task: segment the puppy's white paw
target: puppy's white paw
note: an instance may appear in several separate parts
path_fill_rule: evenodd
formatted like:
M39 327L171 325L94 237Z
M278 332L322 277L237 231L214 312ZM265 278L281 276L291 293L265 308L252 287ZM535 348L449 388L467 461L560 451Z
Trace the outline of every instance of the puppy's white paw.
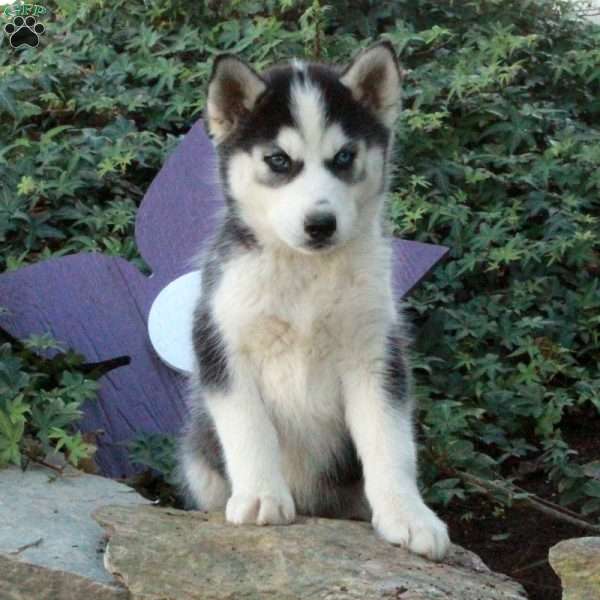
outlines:
M238 525L245 524L268 525L280 525L293 523L295 519L295 507L293 499L288 490L283 490L278 492L250 494L238 494L231 496L226 507L226 518L228 522Z
M373 525L378 534L390 543L404 547L417 554L425 556L432 560L438 561L444 558L449 548L450 542L445 523L430 509L420 499L408 502L404 499L389 503L387 510L380 512L374 512Z

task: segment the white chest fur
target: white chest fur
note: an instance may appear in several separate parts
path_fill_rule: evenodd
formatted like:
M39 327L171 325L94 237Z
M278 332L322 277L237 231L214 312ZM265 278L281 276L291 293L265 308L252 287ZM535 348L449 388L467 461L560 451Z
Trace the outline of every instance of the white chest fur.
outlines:
M382 244L372 250L382 255L375 258L370 253L342 252L321 257L300 255L296 253L246 253L227 264L213 300L214 315L229 347L249 365L266 408L279 434L284 472L288 481L310 488L310 482L342 449L345 437L345 423L340 381L360 337L379 336L393 317L386 247ZM382 266L373 271L373 264Z

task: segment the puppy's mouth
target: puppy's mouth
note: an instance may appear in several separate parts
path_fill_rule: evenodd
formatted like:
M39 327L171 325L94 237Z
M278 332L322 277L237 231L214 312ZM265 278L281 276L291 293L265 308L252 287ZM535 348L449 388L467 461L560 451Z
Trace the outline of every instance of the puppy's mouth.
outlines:
M305 244L308 249L316 251L327 249L332 247L336 245L336 240L332 239L325 240L310 240Z
M299 249L305 253L310 254L324 254L332 251L336 249L340 246L340 241L336 235L334 237L323 240L307 240Z

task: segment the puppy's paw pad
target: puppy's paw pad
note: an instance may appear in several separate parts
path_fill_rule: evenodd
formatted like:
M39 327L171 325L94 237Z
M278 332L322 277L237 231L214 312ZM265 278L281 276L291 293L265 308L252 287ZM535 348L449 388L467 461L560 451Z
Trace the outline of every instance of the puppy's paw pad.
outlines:
M292 523L295 519L295 507L291 494L240 494L232 496L227 503L226 512L226 518L228 522L238 525L245 524L270 525L279 525Z
M374 527L380 536L390 543L404 547L412 552L436 561L442 560L447 553L450 543L446 525L424 504L421 509L374 517L373 522Z

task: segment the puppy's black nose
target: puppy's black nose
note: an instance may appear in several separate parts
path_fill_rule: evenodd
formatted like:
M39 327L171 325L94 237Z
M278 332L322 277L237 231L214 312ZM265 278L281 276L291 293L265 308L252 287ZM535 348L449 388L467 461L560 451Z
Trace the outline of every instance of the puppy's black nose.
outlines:
M306 216L304 223L304 230L312 242L319 243L327 240L335 233L337 225L335 214L324 212L314 212Z

